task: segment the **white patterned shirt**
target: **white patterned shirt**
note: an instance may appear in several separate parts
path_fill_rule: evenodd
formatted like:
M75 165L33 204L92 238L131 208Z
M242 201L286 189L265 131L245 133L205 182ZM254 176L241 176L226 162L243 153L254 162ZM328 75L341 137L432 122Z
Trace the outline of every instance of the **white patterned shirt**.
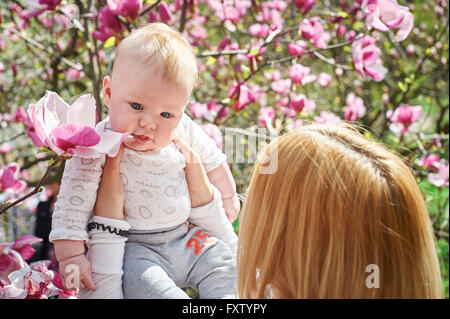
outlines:
M168 228L184 223L190 216L191 210L190 199L184 170L185 164L185 159L172 142L159 150L145 152L137 151L125 147L120 163L120 174L124 185L125 195L124 212L126 221L130 224L132 230L151 230ZM88 241L87 226L96 201L97 191L106 159L106 154L96 159L79 158L75 156L66 163L61 185L52 219L52 230L50 234L50 241L61 239L78 240ZM191 144L193 149L199 154L206 171L209 172L226 161L226 156L216 146L214 142L200 127L184 114L177 129L179 134ZM227 220L224 210L219 212L224 216L218 216L216 210L196 220L198 226L211 231L214 236L222 239L235 241L235 236L231 223ZM111 130L108 118L96 125L96 131Z

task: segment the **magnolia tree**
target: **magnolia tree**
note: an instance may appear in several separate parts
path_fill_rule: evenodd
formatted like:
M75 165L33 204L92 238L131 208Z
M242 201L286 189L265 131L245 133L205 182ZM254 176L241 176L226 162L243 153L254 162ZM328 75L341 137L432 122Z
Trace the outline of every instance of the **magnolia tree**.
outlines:
M368 138L380 141L402 157L415 173L428 207L438 241L437 249L441 258L444 284L448 297L448 195L449 175L448 152L449 139L448 100L448 1L364 0L348 1L282 0L267 1L249 0L115 0L99 1L77 0L19 0L1 2L0 65L0 157L0 187L3 204L2 213L39 192L50 169L74 154L88 156L115 151L123 136L98 136L92 127L107 115L101 99L102 78L110 72L116 47L124 37L137 27L152 22L163 22L180 31L192 45L198 58L201 82L195 89L187 111L224 150L228 149L227 140L238 141L227 153L240 194L245 192L258 147L248 147L255 136L261 143L310 122L338 124L346 122L355 124Z

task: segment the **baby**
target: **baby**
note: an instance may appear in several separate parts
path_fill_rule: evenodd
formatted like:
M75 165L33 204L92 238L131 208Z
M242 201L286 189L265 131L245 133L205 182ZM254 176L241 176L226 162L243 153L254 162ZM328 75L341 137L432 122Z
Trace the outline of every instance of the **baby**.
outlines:
M97 290L80 289L79 298L184 298L188 297L180 287L191 286L199 288L200 298L234 298L236 277L235 258L237 238L229 220L235 220L239 207L234 181L227 165L225 156L208 136L184 112L198 75L196 60L191 47L181 35L164 24L152 23L131 33L118 47L111 76L104 77L102 94L105 105L109 108L109 117L97 125L96 131L111 130L128 134L120 163L120 174L125 188L124 221L98 216L91 217L106 156L96 159L73 158L67 162L53 217L50 239L53 243L63 277L67 272L64 267L71 264L79 265L82 284L93 288L89 275L91 271ZM183 137L199 156L207 172L215 198L222 198L226 215L205 207L192 208L184 170L187 161L171 141L177 136ZM125 249L108 244L112 233L126 241ZM84 242L88 242L88 262L84 254ZM92 236L88 238L87 223Z

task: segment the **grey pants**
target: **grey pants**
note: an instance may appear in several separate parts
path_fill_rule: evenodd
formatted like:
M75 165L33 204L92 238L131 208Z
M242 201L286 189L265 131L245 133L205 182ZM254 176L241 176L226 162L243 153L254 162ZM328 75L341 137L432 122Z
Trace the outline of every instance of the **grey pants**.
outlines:
M225 243L201 230L198 226L190 225L186 222L175 228L158 232L138 231L131 231L125 246L123 286L124 298L129 299L178 299L190 298L181 288L190 287L199 289L199 298L235 298L236 284L236 261L234 255Z

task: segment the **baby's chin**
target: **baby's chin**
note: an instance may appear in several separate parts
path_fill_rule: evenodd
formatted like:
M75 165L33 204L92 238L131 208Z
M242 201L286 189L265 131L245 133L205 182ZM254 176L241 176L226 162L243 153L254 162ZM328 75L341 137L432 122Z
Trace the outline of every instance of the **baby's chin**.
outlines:
M124 145L129 148L133 150L143 152L148 151L152 151L157 149L168 144L170 142L168 142L163 145L159 145L160 143L149 142L147 143L142 143L138 142L133 139L129 138L125 140Z

